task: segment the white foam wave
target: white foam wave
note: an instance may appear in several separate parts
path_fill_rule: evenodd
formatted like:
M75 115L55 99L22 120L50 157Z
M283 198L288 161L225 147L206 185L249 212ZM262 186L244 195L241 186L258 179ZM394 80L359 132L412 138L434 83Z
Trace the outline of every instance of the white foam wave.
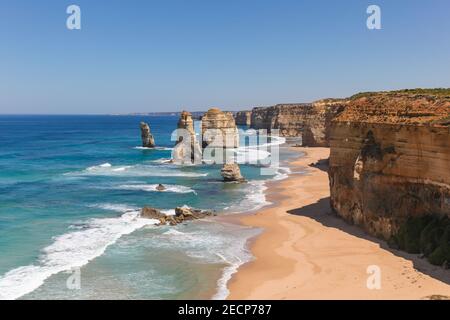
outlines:
M166 210L161 210L161 212L168 216L173 216L177 213L175 213L175 209L170 209Z
M41 257L38 264L19 267L8 272L0 278L0 299L6 299L10 300L19 298L24 295L33 291L42 285L46 279L55 274L82 266L104 253L107 247L114 243L121 237L147 225L158 224L157 220L139 218L140 211L130 211L117 218L90 219L86 223L86 227L79 231L70 232L54 238L54 243L43 249Z
M103 168L110 168L113 166L109 163L103 163L103 164L95 166L88 167L86 170L88 171L92 171L97 170Z
M266 138L270 138L270 142L254 145L243 146L238 148L234 150L235 152L236 161L241 164L249 163L250 164L256 164L259 162L266 162L270 163L270 159L272 152L272 148L284 144L287 140L283 137L273 136L269 136ZM259 136L260 139L266 136Z
M248 129L246 130L242 133L240 133L247 136L250 135L255 135L257 134L257 130L253 129Z
M179 185L164 185L165 189L166 190L160 191L157 190L158 184L138 184L134 185L122 185L115 188L115 189L126 190L136 190L150 192L163 192L184 193L192 193L197 194L194 190L188 187Z
M69 176L117 176L140 177L157 177L161 176L168 177L203 177L208 175L208 173L185 172L176 167L172 168L158 166L156 165L144 165L122 166L114 166L108 163L102 165L89 167L86 169L81 171L65 173L64 175Z
M103 209L106 210L124 213L130 211L135 211L139 210L139 208L132 206L131 206L124 204L118 204L106 203L104 204L95 204L90 206L90 207Z
M151 148L139 146L135 146L137 147L134 147L134 149L141 150L156 150L169 151L173 150L173 148L165 147L157 147Z

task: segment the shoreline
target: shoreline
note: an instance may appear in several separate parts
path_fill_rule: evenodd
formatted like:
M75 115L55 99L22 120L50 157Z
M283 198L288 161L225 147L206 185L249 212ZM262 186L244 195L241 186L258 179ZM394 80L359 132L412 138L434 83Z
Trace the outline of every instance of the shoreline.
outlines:
M384 241L367 235L360 228L350 225L335 215L330 214L328 176L325 165L310 166L310 164L329 157L329 148L292 148L303 154L288 164L292 172L284 181L267 181L266 198L272 204L258 210L223 218L229 222L262 229L260 234L248 240L247 245L254 258L250 261L241 265L231 278L227 285L229 292L227 299L360 299L422 299L435 295L450 296L450 272L439 267L435 267L417 256L390 249ZM381 273L381 289L367 289L368 266L379 266ZM302 169L303 174L294 174Z

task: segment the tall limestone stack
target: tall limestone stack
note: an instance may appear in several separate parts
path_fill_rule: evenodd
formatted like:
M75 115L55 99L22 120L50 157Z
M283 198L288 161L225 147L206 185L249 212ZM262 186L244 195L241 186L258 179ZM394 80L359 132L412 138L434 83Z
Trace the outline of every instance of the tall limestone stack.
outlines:
M201 158L202 152L199 144L197 140L194 128L194 124L191 113L183 111L180 116L177 126L178 129L183 129L183 132L179 132L176 143L174 149L172 153L172 158L175 163L188 163L201 162Z
M245 181L241 174L239 166L235 161L233 152L227 152L231 150L239 147L239 136L234 117L232 113L228 112L223 112L216 108L211 108L202 118L202 126L203 148L207 147L211 152L213 149L217 159L217 152L221 152L223 156L220 159L224 164L221 171L221 174L225 182L230 182L232 181L239 182Z
M141 122L140 125L142 142L142 146L145 148L153 148L155 147L155 143L153 135L151 133L150 128L148 124L144 122Z
M409 219L427 216L450 217L450 96L445 96L426 94L414 94L402 92L388 92L382 93L358 95L351 100L345 111L331 123L331 150L329 175L330 179L331 205L335 212L346 220L361 226L371 234L388 239L396 235Z
M235 113L235 121L236 125L250 126L251 124L251 116L252 112L250 111L240 111Z
M208 146L216 148L221 148L225 149L232 148L237 148L239 145L239 138L238 131L232 112L223 112L217 108L212 108L202 116L202 134L203 142L202 147L205 148Z

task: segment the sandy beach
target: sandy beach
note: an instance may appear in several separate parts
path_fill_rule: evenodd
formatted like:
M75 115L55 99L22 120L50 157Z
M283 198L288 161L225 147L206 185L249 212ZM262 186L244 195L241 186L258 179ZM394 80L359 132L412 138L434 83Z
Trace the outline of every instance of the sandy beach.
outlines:
M229 299L422 299L432 296L450 296L450 271L430 265L427 261L416 256L390 249L385 242L367 235L359 228L348 224L332 214L329 205L329 185L326 164L309 165L329 157L329 148L294 148L306 155L290 163L293 175L282 181L268 183L268 198L274 205L251 214L239 216L239 222L246 225L263 228L263 233L251 242L250 247L255 259L241 267L229 283L230 294ZM367 289L368 266L378 266L380 271L381 289ZM295 174L303 170L307 174Z

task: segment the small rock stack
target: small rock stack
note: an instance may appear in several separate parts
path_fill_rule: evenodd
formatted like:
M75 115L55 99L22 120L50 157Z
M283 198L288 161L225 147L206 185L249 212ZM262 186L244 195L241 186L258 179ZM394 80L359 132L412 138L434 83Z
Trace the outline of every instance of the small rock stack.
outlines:
M153 148L155 147L155 143L153 135L151 133L150 128L148 124L144 122L141 122L140 125L142 141L142 146L145 148Z

